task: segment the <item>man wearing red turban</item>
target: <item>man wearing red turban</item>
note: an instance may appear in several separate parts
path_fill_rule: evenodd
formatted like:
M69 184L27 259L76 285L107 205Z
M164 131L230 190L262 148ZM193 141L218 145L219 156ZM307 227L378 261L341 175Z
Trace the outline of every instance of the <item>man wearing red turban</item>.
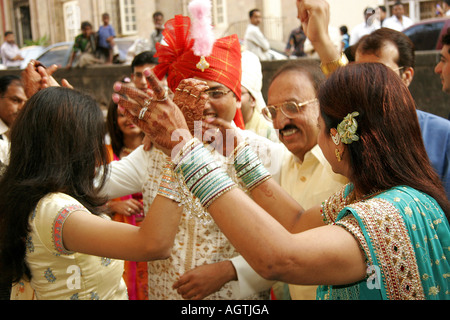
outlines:
M182 213L169 260L148 261L149 293L149 300L192 299L268 299L270 285L253 271L223 234L197 198L193 198L189 192L181 192ZM202 58L194 54L191 25L189 17L177 16L166 23L163 42L157 46L158 65L153 68L153 72L162 80L166 75L169 88L176 93L182 79L196 78L206 82L208 97L202 116L219 118L231 123L235 118L241 99L241 50L239 41L236 35L219 39L215 41L210 55L204 57L206 61L203 68L198 62L204 62ZM147 212L158 192L166 156L155 147L146 153L141 146L129 156L112 164L111 175L106 192L110 196L119 196L123 193L129 194L142 189L144 206ZM282 144L275 143L250 131L234 128L249 144L272 174L276 174L281 165ZM234 163L217 151L212 149L212 154L227 172L233 172L233 179L238 180L235 173ZM180 286L180 277L187 272L203 266L208 269L197 270L199 277L192 284L191 277ZM192 292L185 296L185 288L198 284L202 292ZM167 212L168 216L174 212Z
M224 86L233 92L237 102L235 106L227 105L233 110L228 110L228 114L232 112L233 118L224 120L233 120L239 128L244 129L244 122L240 108L241 92L241 47L237 35L230 36L218 39L214 43L211 55L205 58L209 66L205 69L201 69L197 66L200 61L200 57L195 55L193 50L194 44L194 40L191 36L191 22L189 17L178 15L173 19L167 21L163 34L164 44L158 43L156 46L157 52L155 56L158 58L158 64L153 70L156 75L161 79L167 75L168 86L174 92L183 79L192 78L196 78L207 81L209 86L212 88L211 83L216 87ZM210 97L215 96L210 93Z

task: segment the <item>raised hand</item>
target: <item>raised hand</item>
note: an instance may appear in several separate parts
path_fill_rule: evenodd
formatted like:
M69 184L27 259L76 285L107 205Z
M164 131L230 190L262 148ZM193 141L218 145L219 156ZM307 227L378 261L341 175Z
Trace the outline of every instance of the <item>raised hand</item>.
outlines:
M160 82L151 70L147 68L144 72L151 89L146 93L134 87L119 82L114 85L113 101L123 109L124 115L143 130L157 147L170 156L188 142L192 137L184 117L181 111L173 101L168 97L168 93Z
M298 17L303 25L304 32L318 54L322 62L325 63L336 60L340 57L340 53L334 45L329 35L328 28L330 20L330 10L328 2L324 0L297 0Z
M21 75L27 97L29 98L39 91L46 88L54 86L60 86L60 84L56 81L52 75L57 71L58 67L57 65L53 65L47 68L44 67L40 62L35 60L31 60L27 67L23 70ZM64 78L61 83L63 87L73 89L72 85Z
M208 99L208 95L204 92L209 88L204 81L193 79L186 79L181 81L178 87L175 91L175 94L173 100L175 104L179 107L183 114L189 129L192 135L195 135L196 123L203 120L203 113L206 103ZM199 125L198 128L202 128Z
M303 26L304 31L310 41L314 43L321 40L321 39L325 34L328 35L328 27L330 19L329 8L329 4L324 0L298 0L297 3L298 12L298 16Z

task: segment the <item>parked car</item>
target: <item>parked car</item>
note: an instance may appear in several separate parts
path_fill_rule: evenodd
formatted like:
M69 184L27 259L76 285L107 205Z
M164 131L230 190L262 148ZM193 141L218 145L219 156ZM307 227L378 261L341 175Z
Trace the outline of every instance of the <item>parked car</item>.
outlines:
M436 18L423 20L411 26L403 31L404 35L405 34L411 39L415 46L415 50L424 50L422 51L431 50L441 50L442 46L442 35L446 33L448 28L450 28L450 17L446 17L442 18Z
M25 69L29 62L42 54L45 50L45 46L33 45L35 46L29 46L21 48L21 54L24 59L21 64L21 69Z
M60 42L49 46L39 55L34 58L39 61L44 65L49 66L55 64L62 68L66 67L69 61L73 46L73 42L72 41L68 42ZM126 63L126 59L128 50L134 43L134 39L126 38L116 38L115 40L119 50L119 60Z

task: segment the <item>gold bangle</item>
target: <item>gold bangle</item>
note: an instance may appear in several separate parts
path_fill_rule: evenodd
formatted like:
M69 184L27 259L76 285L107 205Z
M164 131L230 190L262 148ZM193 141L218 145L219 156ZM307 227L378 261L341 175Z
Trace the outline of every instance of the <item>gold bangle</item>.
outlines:
M327 76L337 70L339 67L346 66L349 62L345 54L343 53L341 53L341 55L339 59L326 63L322 63L321 62L320 67L323 73Z

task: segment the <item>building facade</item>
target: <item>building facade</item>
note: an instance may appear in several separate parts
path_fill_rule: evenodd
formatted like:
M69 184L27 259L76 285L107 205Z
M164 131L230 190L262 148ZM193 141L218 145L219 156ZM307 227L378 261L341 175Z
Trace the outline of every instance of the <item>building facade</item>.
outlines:
M188 15L188 5L190 0L15 0L0 0L0 42L3 42L3 32L10 30L14 32L19 45L24 46L27 41L37 41L43 38L47 38L47 44L72 40L80 31L81 21L90 21L95 28L101 26L101 13L108 12L111 17L111 23L115 28L119 37L147 38L153 30L152 14L156 11L162 11L167 20L177 14ZM291 30L297 27L299 23L295 6L295 0L211 0L214 29L217 37L224 36L235 33L242 39L249 20L248 13L252 8L258 8L262 11L264 19L260 27L275 49L282 51ZM336 28L345 24L349 30L363 21L363 11L365 7L384 5L390 10L395 0L328 0L331 8L330 24ZM416 21L434 16L437 0L403 0L407 14Z

